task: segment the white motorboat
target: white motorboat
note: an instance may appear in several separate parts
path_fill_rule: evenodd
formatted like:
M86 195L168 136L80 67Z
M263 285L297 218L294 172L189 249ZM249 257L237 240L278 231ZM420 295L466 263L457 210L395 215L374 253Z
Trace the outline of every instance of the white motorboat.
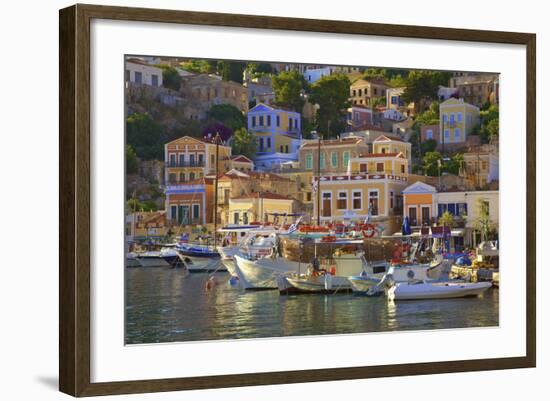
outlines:
M376 264L366 264L364 269L359 276L348 277L354 291L360 293L373 294L383 290L384 286L391 285L394 283L423 281L440 279L443 272L445 263L442 258L438 258L432 263L421 264L405 263L392 264L383 262Z
M468 297L480 295L493 285L489 282L478 282L474 283L458 282L438 282L419 281L415 282L408 282L396 283L388 289L387 296L390 301L399 300L414 300L437 299L444 299Z
M244 255L239 252L234 257L236 266L235 271L241 285L246 289L274 289L278 288L277 283L277 276L289 273L297 273L302 269L305 271L307 264L291 261L279 256L269 256L255 260L247 259Z
M232 276L236 276L236 267L234 259L234 255L240 252L248 258L255 260L270 255L274 246L276 243L275 230L268 228L258 228L253 230L249 230L248 235L241 239L240 243L236 245L218 247L218 251L220 255L221 261L227 270Z
M142 252L137 255L137 259L141 267L170 267L170 265L165 259L161 257L161 251L148 251L146 252Z

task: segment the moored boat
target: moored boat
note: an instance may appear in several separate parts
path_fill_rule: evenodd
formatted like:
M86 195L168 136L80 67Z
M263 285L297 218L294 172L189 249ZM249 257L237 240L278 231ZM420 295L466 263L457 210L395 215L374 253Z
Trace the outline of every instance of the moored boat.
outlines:
M305 271L306 265L302 263L291 261L285 258L278 256L270 256L253 260L245 258L240 252L234 256L236 267L235 272L243 288L248 289L274 289L278 288L277 283L277 276L293 272L299 272L301 268Z
M396 283L388 289L387 296L390 301L399 300L414 300L437 299L445 299L479 296L493 285L489 282L479 282L475 283L457 282L436 282L418 281L416 282L408 282Z
M362 252L342 253L339 248L330 258L315 260L307 266L305 274L295 273L288 273L278 278L277 283L280 294L299 293L324 293L329 294L351 292L351 284L347 277L361 272L366 261ZM314 265L318 265L317 269Z
M394 283L411 282L424 281L424 280L431 281L440 279L444 269L444 260L438 259L432 263L419 264L409 263L381 263L374 266L367 265L360 275L348 277L354 292L370 295L383 290L385 286L391 285Z

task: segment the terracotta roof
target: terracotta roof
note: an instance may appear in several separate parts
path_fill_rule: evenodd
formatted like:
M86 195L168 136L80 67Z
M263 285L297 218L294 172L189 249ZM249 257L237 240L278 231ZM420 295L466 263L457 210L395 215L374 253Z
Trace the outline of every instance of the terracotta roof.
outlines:
M257 199L261 198L266 199L273 199L290 200L294 200L294 199L288 196L281 195L273 193L267 192L255 192L247 195L243 195L231 198L232 199Z
M392 141L405 142L399 137L394 135L388 134L385 134L381 135L374 140L375 142L379 140L379 138L384 137Z
M321 146L325 146L348 145L352 145L357 144L361 142L363 142L361 138L350 138L348 137L341 139L321 140ZM318 147L318 145L317 141L313 141L315 142L308 142L306 143L301 147L306 148L314 148Z
M256 178L269 180L276 181L292 181L289 179L273 173L265 172L260 172L252 171L247 173L251 178Z
M384 132L386 132L383 128L383 127L367 123L368 124L364 124L357 127L353 127L353 131L373 130Z

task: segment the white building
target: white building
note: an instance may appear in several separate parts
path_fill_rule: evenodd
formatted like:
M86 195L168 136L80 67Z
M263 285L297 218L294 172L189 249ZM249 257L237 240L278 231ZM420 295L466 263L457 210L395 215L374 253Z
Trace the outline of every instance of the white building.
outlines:
M163 84L163 80L162 69L160 68L149 65L142 60L136 58L132 58L125 61L125 81L137 84L142 84L157 87L161 87Z
M305 80L310 84L312 84L321 79L322 77L331 75L334 71L334 67L321 67L323 68L308 69L303 73Z

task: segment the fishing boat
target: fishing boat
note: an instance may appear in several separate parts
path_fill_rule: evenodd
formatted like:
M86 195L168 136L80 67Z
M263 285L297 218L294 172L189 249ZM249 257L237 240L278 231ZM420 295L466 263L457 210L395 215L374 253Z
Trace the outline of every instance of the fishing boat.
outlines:
M387 296L390 301L405 300L447 299L454 298L472 297L480 295L493 285L489 282L466 283L464 282L438 282L417 281L413 282L408 282L396 283L388 289Z
M351 291L351 284L348 277L362 271L363 267L366 262L363 251L342 252L346 245L354 244L359 242L351 240L339 240L332 243L338 245L329 257L320 258L316 258L310 263L303 267L297 272L289 272L283 275L278 276L277 281L278 290L281 294L300 293L324 293L328 294L339 293L343 293ZM317 239L316 244L323 243L321 239ZM301 272L305 270L305 274Z

